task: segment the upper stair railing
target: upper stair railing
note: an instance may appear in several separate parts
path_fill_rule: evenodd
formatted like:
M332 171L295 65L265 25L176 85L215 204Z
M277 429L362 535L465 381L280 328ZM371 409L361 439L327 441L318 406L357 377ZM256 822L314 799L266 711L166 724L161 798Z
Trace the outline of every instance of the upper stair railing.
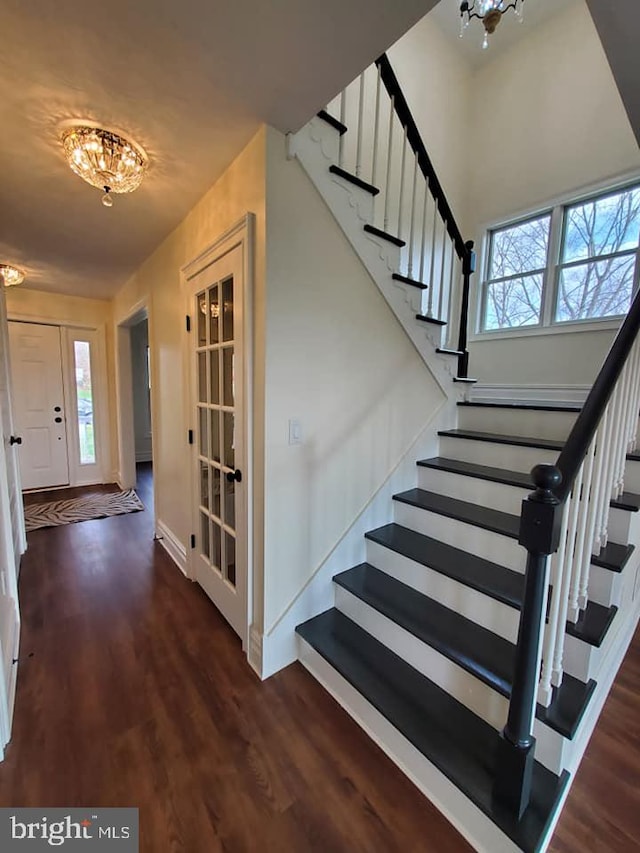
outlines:
M536 490L523 501L519 541L528 551L524 599L518 636L515 669L507 724L503 732L501 761L496 793L511 803L521 816L528 801L533 763L534 740L532 732L536 700L547 707L552 701L554 689L561 685L567 621L576 623L587 606L592 555L597 555L607 546L610 505L623 492L626 455L636 447L640 401L640 290L614 341L585 403L555 464L536 466L531 473ZM547 610L549 587L552 595Z
M472 240L465 243L388 57L384 54L328 105L325 112L335 120L342 131L338 167L358 179L374 196L374 222L366 230L382 232L401 248L401 265L394 278L425 286L421 312L427 317L447 326L446 345L459 353L458 377L468 377L467 336L470 278L476 266Z

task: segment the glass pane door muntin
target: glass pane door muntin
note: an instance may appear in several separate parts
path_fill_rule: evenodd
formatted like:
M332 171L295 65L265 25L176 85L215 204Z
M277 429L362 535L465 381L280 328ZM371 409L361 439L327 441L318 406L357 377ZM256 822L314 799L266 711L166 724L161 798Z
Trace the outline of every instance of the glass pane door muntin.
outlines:
M205 320L204 325L199 317L196 354L198 385L198 452L201 492L199 510L201 522L199 556L231 589L236 585L235 548L235 482L229 482L226 475L235 471L235 442L233 433L235 422L235 394L233 368L234 352L233 328L234 288L234 275L227 275L197 293L195 299L196 310ZM202 490L206 484L207 500L203 499ZM222 311L220 304L222 294Z

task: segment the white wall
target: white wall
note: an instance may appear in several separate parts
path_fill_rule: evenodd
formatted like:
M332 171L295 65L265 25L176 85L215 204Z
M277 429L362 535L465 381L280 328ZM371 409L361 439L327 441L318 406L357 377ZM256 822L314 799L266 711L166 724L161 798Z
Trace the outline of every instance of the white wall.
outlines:
M187 429L194 426L189 415L186 366L183 356L185 333L185 306L180 281L180 268L204 250L248 212L254 212L256 219L254 294L255 361L256 393L254 400L255 434L257 450L262 447L263 421L262 391L264 371L263 346L265 207L265 131L263 127L254 138L175 230L162 243L116 295L113 322L117 324L134 313L143 301L148 306L153 390L152 399L152 419L156 518L184 552L192 529L190 513L190 449L187 443ZM254 487L257 497L255 514L257 531L255 539L258 588L254 590L256 608L261 615L262 459L258 452L254 474Z
M429 14L390 50L389 55L464 236L475 240L479 249L486 227L584 189L640 170L640 153L605 55L584 0L576 0L568 9L539 26L522 26L522 36L512 47L500 50L498 29L486 61L472 72L457 39L445 36ZM583 384L592 381L616 330L600 331L473 341L470 347L472 375L491 383L533 382L556 384ZM476 305L472 305L472 324L476 319ZM474 278L477 285L482 270Z
M148 330L148 322L146 319L131 328L132 389L133 395L134 433L136 462L151 461L152 455L152 441L150 399L147 364Z
M335 547L443 402L444 396L298 162L285 160L285 138L270 129L267 138L267 230L265 460L265 634L269 631ZM289 419L299 419L303 438L301 445L288 445Z

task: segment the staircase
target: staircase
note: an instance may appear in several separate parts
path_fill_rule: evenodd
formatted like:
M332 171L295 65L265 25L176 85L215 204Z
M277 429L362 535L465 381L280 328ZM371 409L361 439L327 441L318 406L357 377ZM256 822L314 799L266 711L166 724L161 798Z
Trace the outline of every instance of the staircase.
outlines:
M335 606L298 626L299 659L479 851L546 850L571 782L638 621L637 599L640 531L640 456L635 450L640 393L640 297L635 302L585 406L495 402L468 397L466 334L470 279L475 265L471 242L464 243L386 56L290 141L290 153L300 161L451 402L450 428L440 431L438 456L418 461L410 488L394 495L388 523L366 533L366 561L334 576Z

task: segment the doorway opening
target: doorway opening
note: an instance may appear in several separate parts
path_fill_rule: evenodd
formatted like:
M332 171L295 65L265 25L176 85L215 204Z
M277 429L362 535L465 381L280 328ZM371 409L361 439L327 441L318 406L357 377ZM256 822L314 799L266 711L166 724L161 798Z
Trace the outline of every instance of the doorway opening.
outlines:
M135 489L148 511L155 515L155 487L153 473L153 457L152 400L153 388L149 314L146 304L138 306L117 325L116 341L117 353L117 384L119 429L118 452L119 456L118 483L122 489Z

